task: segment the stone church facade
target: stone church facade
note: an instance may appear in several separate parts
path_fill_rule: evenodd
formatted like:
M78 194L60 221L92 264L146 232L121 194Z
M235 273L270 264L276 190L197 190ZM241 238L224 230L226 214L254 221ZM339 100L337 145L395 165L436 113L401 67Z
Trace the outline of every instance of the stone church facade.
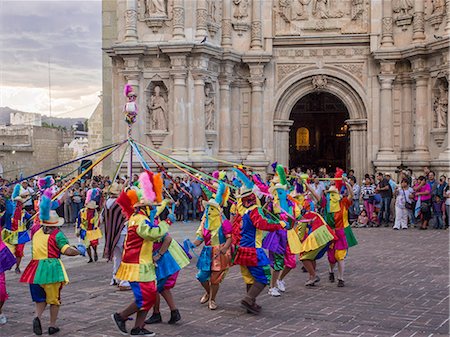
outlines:
M103 35L104 61L103 116L104 144L126 138L126 126L123 116L124 97L122 91L126 83L132 84L138 95L139 116L132 135L139 141L196 166L205 167L219 163L210 158L224 160L218 164L227 166L227 162L243 163L263 172L273 160L289 166L293 127L297 124L292 116L302 116L301 100L308 96L312 103L319 93L325 93L339 101L346 111L345 130L348 139L347 168L353 168L358 176L376 170L395 172L399 167L409 167L418 172L426 165L441 173L449 173L450 143L448 103L449 87L450 0L182 0L120 0L103 2ZM303 139L320 139L318 131ZM327 147L334 151L332 138Z

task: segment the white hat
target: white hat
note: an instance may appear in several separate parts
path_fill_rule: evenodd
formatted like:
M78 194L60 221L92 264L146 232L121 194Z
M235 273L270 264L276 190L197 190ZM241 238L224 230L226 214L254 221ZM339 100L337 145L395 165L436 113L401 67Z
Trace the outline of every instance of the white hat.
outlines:
M58 216L58 215L55 210L51 210L49 215L50 215L48 220L41 220L41 224L44 226L49 227L58 227L63 225L64 223L64 219Z

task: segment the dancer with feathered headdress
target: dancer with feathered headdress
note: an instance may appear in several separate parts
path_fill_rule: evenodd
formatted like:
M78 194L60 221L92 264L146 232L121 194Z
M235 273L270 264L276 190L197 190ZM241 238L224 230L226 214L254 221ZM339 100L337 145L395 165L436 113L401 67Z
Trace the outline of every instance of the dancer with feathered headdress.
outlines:
M97 209L101 199L101 191L97 188L93 188L88 191L86 197L85 207L79 211L76 230L76 235L82 239L86 247L89 258L88 263L97 262L98 258L97 248L99 243L99 239L103 237L100 227L100 216ZM92 256L91 247L94 254L93 258Z
M64 222L51 207L51 195L48 193L41 196L39 218L40 216L41 228L36 231L33 236L32 255L32 259L26 268L20 280L22 282L29 283L30 291L33 302L35 302L35 317L32 324L33 328L33 332L37 335L42 335L41 317L47 305L50 305L50 323L48 329L49 336L55 334L60 330L56 323L60 305L61 291L62 287L69 282L65 268L60 258L61 254L70 256L85 255L86 250L84 246L79 244L77 248L70 246L68 240L64 234L59 228Z

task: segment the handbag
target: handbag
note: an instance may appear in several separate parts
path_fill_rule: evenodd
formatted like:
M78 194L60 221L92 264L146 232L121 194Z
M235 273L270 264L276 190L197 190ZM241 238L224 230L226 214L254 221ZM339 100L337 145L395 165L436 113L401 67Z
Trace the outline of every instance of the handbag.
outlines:
M412 203L407 201L406 195L403 189L402 188L403 195L404 193L405 203L405 208L409 210L414 210L415 207L414 206Z

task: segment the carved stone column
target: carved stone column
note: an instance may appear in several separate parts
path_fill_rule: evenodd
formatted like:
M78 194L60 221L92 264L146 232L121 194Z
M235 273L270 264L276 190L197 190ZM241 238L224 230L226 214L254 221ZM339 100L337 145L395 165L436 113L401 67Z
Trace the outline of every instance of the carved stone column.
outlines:
M207 26L208 11L207 10L207 4L206 0L197 0L196 3L197 3L196 16L196 31L195 35L196 39L202 39L208 35Z
M411 152L414 148L413 142L414 140L413 120L412 103L412 82L410 76L407 74L402 74L400 79L401 89L401 109L402 113L401 124L401 148L403 152Z
M429 109L428 92L428 87L429 75L427 70L425 67L425 59L419 57L412 60L413 72L412 77L415 82L415 102L414 131L414 151L411 158L417 161L427 162L430 160L429 147L429 136L430 130L428 121L428 117L430 113Z
M238 85L232 83L231 88L231 112L230 110L231 118L232 145L232 157L235 158L240 159L241 157L240 153L241 149L241 124L240 117L241 119L240 112L240 90Z
M137 1L135 0L127 0L126 2L125 21L125 37L124 41L127 42L137 42L138 40L137 29Z
M232 46L232 33L231 12L231 0L223 0L222 5L223 10L222 13L222 47L227 48L231 48Z
M201 70L197 70L192 73L194 80L194 96L193 119L193 130L192 134L193 138L192 145L192 153L194 157L200 157L205 155L205 151L207 146L206 142L205 117L205 83L206 73Z
M247 156L247 160L256 162L265 160L265 155L263 149L263 126L264 122L263 103L263 86L265 79L263 75L264 64L249 64L250 70L250 76L249 80L251 84L251 115L250 117L251 121L250 125L251 129L251 138L250 136L251 149L249 155Z
M295 121L289 120L274 120L274 160L286 167L288 167L289 163L289 135L290 129L294 122Z
M391 0L383 0L382 7L382 32L381 47L391 47L394 45L393 36L393 27L392 8L392 4Z
M413 27L413 43L420 43L424 41L425 39L425 28L424 9L424 5L425 1L421 0L415 0L414 12Z
M450 0L446 0L446 20L445 33L446 35L450 35Z
M262 34L261 11L261 0L253 0L252 5L252 10L251 33L251 45L250 43L251 50L261 50L262 48Z
M219 77L220 103L219 130L219 155L225 158L229 158L231 156L232 138L231 119L232 121L231 111L230 84L232 80L233 70L233 64L230 62L226 62L223 66L222 72Z
M380 123L379 127L380 143L380 148L377 157L377 161L388 162L396 161L397 157L393 150L393 124L392 101L392 85L395 78L394 70L395 66L395 62L381 62L381 72L378 76L380 84Z
M345 122L349 126L350 138L350 163L351 167L355 172L357 180L361 181L365 173L368 172L367 161L367 119L350 119Z
M170 56L171 62L171 68L170 72L173 82L173 97L174 101L173 110L173 132L172 136L173 138L172 155L179 159L186 159L188 154L187 150L189 141L188 138L188 126L189 124L187 120L188 112L186 108L187 103L186 94L186 81L187 73L186 68L187 64L185 55L176 55L174 56Z
M174 0L173 7L173 40L181 40L185 38L185 17L184 4L184 0Z

